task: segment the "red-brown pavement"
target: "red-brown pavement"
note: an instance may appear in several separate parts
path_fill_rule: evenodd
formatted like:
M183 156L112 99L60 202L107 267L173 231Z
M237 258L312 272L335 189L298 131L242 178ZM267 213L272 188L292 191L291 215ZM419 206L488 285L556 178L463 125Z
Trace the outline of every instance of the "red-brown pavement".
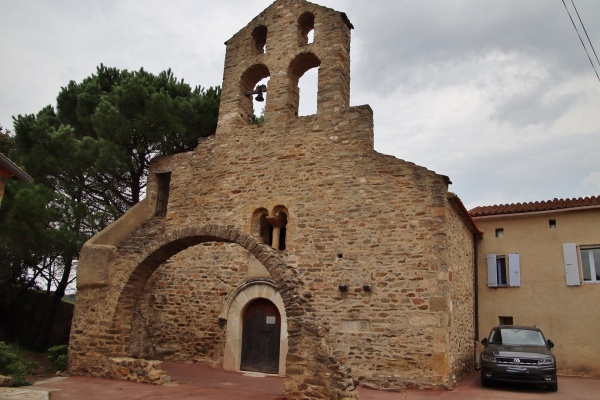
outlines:
M258 374L225 371L193 364L179 364L164 362L163 367L175 382L165 385L153 385L86 377L71 377L58 381L42 382L37 387L51 389L50 400L106 400L110 399L129 400L195 399L202 400L282 400L283 378ZM559 376L559 392L547 392L543 386L509 385L501 385L489 388L482 388L479 381L479 374L475 372L468 376L453 390L409 390L401 392L385 392L359 387L360 400L423 400L427 399L464 400L558 399L581 400L600 399L600 379Z

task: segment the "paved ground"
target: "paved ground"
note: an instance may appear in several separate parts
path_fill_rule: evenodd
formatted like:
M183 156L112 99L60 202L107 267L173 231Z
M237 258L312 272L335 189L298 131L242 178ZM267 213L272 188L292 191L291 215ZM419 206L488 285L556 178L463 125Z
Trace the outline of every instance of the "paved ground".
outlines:
M46 400L49 395L50 400L141 400L184 399L207 400L282 400L283 379L278 377L224 371L196 365L185 364L163 363L164 368L176 382L172 384L160 386L85 377L54 378L29 387L10 389L0 389L0 400ZM579 378L559 376L559 392L547 392L543 386L506 385L489 388L482 388L479 382L479 373L471 373L456 389L449 391L423 391L412 390L399 393L377 391L359 387L360 400L425 400L429 399L452 400L488 400L537 399L594 400L600 398L600 379Z

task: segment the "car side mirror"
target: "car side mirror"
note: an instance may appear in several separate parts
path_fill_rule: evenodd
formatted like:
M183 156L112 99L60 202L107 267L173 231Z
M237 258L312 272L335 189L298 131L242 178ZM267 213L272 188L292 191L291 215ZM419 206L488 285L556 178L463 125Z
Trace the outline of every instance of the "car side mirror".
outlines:
M489 343L488 338L484 338L481 342L484 346L488 346Z
M549 338L546 342L547 347L551 349L554 347L554 344Z

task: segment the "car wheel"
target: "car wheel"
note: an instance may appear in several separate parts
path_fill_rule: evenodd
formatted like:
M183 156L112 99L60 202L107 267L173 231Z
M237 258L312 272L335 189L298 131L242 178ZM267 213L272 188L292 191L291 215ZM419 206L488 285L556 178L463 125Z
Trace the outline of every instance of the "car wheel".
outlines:
M550 391L556 392L558 389L558 384L559 383L555 382L547 385L547 390Z
M485 378L482 375L481 380L481 384L483 387L487 387L491 386L491 382L490 380Z

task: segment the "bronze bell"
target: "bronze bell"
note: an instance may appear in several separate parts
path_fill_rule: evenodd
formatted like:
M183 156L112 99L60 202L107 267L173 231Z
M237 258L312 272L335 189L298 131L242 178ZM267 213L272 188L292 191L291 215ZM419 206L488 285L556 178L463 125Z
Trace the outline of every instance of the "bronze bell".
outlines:
M266 85L258 85L255 90L256 94L255 100L258 102L263 102L264 100L264 98L263 93L266 92Z

